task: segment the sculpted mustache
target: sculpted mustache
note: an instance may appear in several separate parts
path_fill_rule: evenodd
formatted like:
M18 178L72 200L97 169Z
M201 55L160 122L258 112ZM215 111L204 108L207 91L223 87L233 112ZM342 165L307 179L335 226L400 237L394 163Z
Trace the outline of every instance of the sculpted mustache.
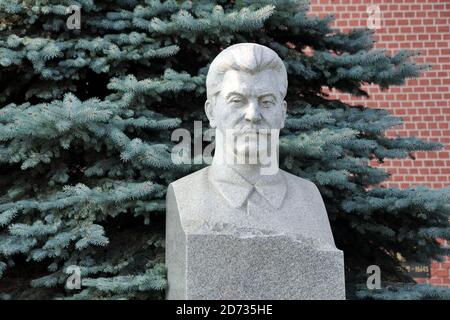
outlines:
M268 129L262 128L258 129L250 128L242 128L244 129L236 130L232 133L235 135L251 134L255 134L266 135L270 134L270 130Z
M258 127L260 128L250 127L243 127L239 129L232 129L234 135L251 134L264 134L266 135L270 134L270 129L268 128L264 128Z

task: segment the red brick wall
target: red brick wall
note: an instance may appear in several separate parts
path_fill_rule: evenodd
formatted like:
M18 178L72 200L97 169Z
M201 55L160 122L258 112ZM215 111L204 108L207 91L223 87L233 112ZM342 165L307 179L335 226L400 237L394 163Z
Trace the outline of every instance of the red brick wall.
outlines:
M416 62L432 64L432 68L417 79L408 80L405 86L393 87L383 92L373 86L366 86L371 97L367 99L355 99L345 94L333 92L334 96L351 103L357 103L371 107L384 108L403 118L405 124L388 132L388 136L415 136L428 140L438 141L446 146L438 152L416 152L416 160L404 159L386 161L382 166L393 175L384 185L388 186L405 187L416 185L425 185L436 188L450 186L450 14L450 0L311 0L311 14L321 16L332 13L337 17L334 26L345 31L355 27L364 27L373 26L374 10L368 11L369 6L378 6L380 14L380 25L375 28L376 48L385 48L392 54L401 49L411 49L420 51L421 55L415 58ZM432 262L431 279L418 279L418 281L450 286L450 257L443 263Z

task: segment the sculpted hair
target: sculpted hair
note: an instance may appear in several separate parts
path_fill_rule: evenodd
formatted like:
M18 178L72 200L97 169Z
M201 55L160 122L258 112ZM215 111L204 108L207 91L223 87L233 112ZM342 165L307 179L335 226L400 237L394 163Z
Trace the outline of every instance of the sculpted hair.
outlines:
M276 72L278 78L278 82L281 97L284 98L286 94L288 84L286 68L283 62L276 52L269 48L255 43L239 43L231 46L222 51L213 61L210 66L206 79L207 99L211 100L221 89L221 85L224 74L230 70L242 71L251 74L255 74L262 71L268 70L272 70Z

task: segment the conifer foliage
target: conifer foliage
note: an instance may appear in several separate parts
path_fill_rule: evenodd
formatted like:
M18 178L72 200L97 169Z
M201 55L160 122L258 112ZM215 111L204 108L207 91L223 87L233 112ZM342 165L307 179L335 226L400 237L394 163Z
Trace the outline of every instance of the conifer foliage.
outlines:
M124 0L110 1L0 0L0 298L129 299L162 298L167 284L164 266L164 233L165 189L170 182L202 167L174 164L171 159L171 131L180 127L191 129L194 120L204 120L205 78L209 63L225 47L238 42L256 42L274 49L284 61L289 74L288 117L280 142L282 168L317 184L325 200L337 246L344 251L348 297L367 297L371 294L365 290L366 267L375 264L381 267L383 283L407 283L412 281L400 266L400 256L410 261L425 262L449 253L435 239L450 239L448 199L450 190L431 190L421 187L405 189L382 188L377 185L389 177L384 170L369 166L369 160L413 157L413 151L439 149L439 144L410 137L388 138L384 132L402 122L384 110L349 105L329 98L323 92L324 86L357 96L368 96L361 86L367 83L379 85L383 89L402 84L408 77L417 77L426 66L414 64L411 52L401 51L393 55L373 48L373 32L360 28L346 34L331 28L332 16L320 18L307 15L308 3L299 0L227 1ZM73 290L65 288L68 266L80 266L82 288ZM66 23L71 13L66 11L70 5L79 6L81 15L81 29L69 29ZM417 297L428 289L400 290L402 297ZM376 298L395 296L395 292L378 291Z

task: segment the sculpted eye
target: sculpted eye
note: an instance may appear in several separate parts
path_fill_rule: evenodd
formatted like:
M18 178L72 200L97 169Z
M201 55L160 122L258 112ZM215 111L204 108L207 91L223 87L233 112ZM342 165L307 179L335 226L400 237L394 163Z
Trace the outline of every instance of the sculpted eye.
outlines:
M233 96L228 99L228 102L232 104L242 104L244 101L245 100L241 97L237 96Z
M275 104L273 100L264 100L263 99L262 104L264 107L269 107Z

